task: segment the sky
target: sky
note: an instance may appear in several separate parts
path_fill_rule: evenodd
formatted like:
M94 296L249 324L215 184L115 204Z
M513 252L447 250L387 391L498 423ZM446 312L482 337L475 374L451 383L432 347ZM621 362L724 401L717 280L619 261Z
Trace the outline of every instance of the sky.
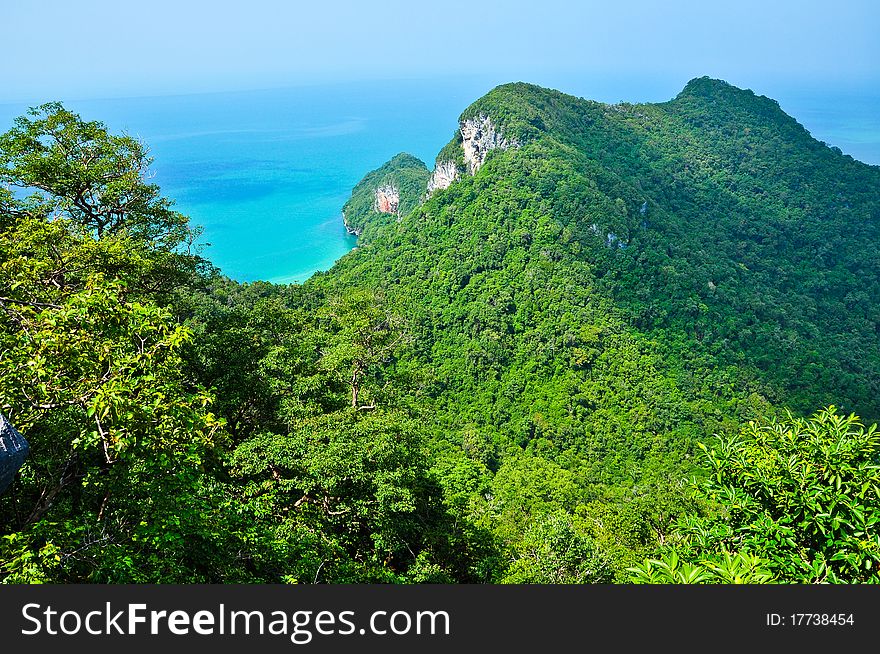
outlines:
M682 0L647 1L463 0L311 0L307 2L275 0L142 0L134 3L117 0L3 0L0 40L6 53L0 103L87 98L136 96L266 88L358 80L428 79L437 76L482 75L501 80L552 81L555 76L587 74L651 77L681 80L708 74L747 87L768 78L820 83L827 79L863 87L880 81L880 3L875 0L730 0L726 2Z

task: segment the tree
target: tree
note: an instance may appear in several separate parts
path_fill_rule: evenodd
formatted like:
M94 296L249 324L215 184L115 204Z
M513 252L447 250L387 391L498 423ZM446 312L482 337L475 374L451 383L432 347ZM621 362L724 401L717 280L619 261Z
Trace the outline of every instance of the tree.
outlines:
M762 569L775 580L791 582L857 582L880 581L880 471L880 433L875 425L865 428L855 415L843 416L832 406L806 419L792 416L749 423L735 436L720 439L715 447L702 446L709 472L701 489L706 499L717 506L717 510L705 517L689 517L678 528L678 541L670 547L678 560L713 568L732 556ZM635 579L649 578L660 563L655 559L634 570Z
M517 543L515 556L502 582L506 583L571 584L598 583L610 583L614 576L610 558L596 544L571 516L562 511L557 511L544 517L529 527L521 541Z
M190 242L193 234L185 216L172 210L172 203L159 195L159 187L144 181L152 160L143 144L128 135L110 135L102 123L82 120L80 116L65 109L61 103L53 102L30 109L25 116L17 118L14 127L0 137L0 181L28 190L36 189L48 195L40 196L51 210L67 216L95 233L98 238L124 229L137 238L168 250Z
M681 559L675 551L666 552L660 559L647 559L641 565L630 568L631 582L637 584L756 584L769 583L774 580L773 575L766 568L766 562L759 557L740 552L734 555L724 552L696 562L688 562Z
M280 546L286 550L278 562L280 578L305 582L406 581L409 575L433 567L441 580L452 580L448 565L457 558L446 543L451 526L441 491L428 471L421 430L417 423L400 412L378 409L369 413L350 408L302 421L288 434L262 434L249 439L235 450L233 461L235 474L245 481L244 501L271 527Z
M1 498L0 509L6 537L0 572L13 580L40 578L50 581L212 580L225 572L213 567L209 556L195 557L206 534L217 528L205 524L220 519L220 501L204 471L212 465L214 445L222 436L222 425L209 410L210 397L201 390L187 387L181 375L180 347L191 337L187 329L175 323L166 309L124 300L121 286L98 275L90 278L84 289L68 296L62 304L42 307L25 305L6 306L6 314L16 328L0 332L0 396L3 410L32 443L31 455L12 496ZM35 570L32 564L47 547L57 554L57 565ZM203 551L217 553L219 540Z
M87 123L55 103L31 111L0 139L0 180L33 193L24 199L3 189L0 201L0 405L32 443L31 455L9 493L0 498L0 578L6 581L211 581L248 575L233 553L240 551L237 508L227 503L215 445L224 440L223 423L210 412L211 395L184 378L181 349L193 337L160 302L176 286L193 278L199 260L180 251L194 236L185 219L143 179L149 161L142 145L128 137L110 136L100 123Z
M128 136L110 135L101 123L85 121L56 102L34 108L16 120L14 127L0 137L0 183L18 190L15 195L5 191L0 197L0 236L4 241L0 259L13 268L4 271L17 276L15 299L46 302L39 297L57 296L81 288L91 272L122 280L129 292L153 297L165 303L170 293L181 287L197 285L210 267L195 251L199 230L190 227L187 217L173 210L173 203L160 195L158 186L146 182L150 162L145 145ZM0 277L0 295L8 296L9 289Z
M350 407L360 410L375 410L377 397L375 387L369 396L364 396L365 384L369 381L376 382L397 351L408 339L402 319L386 308L380 295L370 290L355 290L333 296L320 315L328 321L329 336L327 345L322 351L321 368L330 372L350 389Z

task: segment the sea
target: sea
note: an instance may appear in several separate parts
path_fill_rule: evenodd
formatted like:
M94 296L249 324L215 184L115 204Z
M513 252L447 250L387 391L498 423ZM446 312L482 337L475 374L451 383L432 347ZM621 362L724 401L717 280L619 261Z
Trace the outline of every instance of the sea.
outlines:
M340 212L354 185L368 172L404 150L432 165L437 152L454 134L461 111L497 84L512 80L472 75L468 77L414 80L376 80L229 92L76 100L59 99L85 119L103 121L113 132L124 132L146 142L154 159L149 176L191 221L202 228L201 252L230 277L239 281L302 282L316 272L328 269L356 245L356 238L345 231ZM880 89L863 85L832 86L776 83L753 89L774 98L817 138L869 164L880 165ZM671 99L684 85L687 79L623 78L616 76L560 75L528 80L575 95L606 102L655 102ZM0 131L4 131L34 102L0 103ZM750 86L737 79L737 86Z

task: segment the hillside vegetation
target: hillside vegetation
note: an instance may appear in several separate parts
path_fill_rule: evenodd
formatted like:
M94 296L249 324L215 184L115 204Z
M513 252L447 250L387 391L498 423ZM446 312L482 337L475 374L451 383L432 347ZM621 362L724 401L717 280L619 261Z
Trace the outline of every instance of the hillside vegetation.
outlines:
M300 287L230 281L192 250L193 229L144 177L149 161L142 145L50 104L35 109L0 139L0 177L18 191L0 193L0 409L31 441L31 455L10 492L0 497L0 573L7 582L152 581L591 583L861 582L878 580L880 483L877 430L862 425L880 417L880 168L865 165L815 140L773 100L703 77L665 104L605 105L522 83L499 86L464 111L461 123L490 125L497 135L461 131L437 156L457 168L458 179L427 194L428 169L405 153L363 178L345 207L346 223L362 232L358 249ZM376 189L389 185L401 193L396 214L375 211Z

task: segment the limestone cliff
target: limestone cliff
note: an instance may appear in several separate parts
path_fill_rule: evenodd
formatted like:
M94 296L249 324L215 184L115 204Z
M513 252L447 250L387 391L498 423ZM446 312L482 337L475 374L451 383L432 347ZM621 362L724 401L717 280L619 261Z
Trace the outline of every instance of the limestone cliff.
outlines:
M456 141L445 148L438 157L436 165L427 186L427 195L430 196L435 190L448 188L464 171L475 174L484 163L489 151L495 149L506 149L512 147L519 147L520 143L515 139L507 139L486 114L479 115L461 120ZM450 156L450 146L456 146L458 156L454 158ZM456 164L456 158L461 162Z
M490 117L482 114L476 117L467 119L461 122L460 131L462 138L462 148L464 152L464 158L469 168L470 173L474 174L483 164L489 151L495 149L506 149L510 147L516 147L520 145L517 141L506 139L493 123Z
M376 189L373 207L374 211L387 214L399 215L399 210L400 198L399 189L393 184L383 184Z
M429 197L435 190L448 188L450 184L458 178L458 170L454 161L449 160L438 161L432 174L428 182L427 191Z

